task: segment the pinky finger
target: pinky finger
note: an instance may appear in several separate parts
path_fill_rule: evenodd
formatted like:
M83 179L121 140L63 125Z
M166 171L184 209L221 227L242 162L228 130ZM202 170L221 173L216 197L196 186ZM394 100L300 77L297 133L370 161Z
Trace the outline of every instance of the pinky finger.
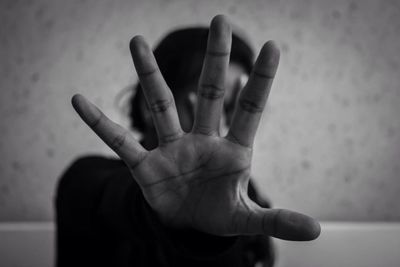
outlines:
M93 104L81 95L78 94L73 96L71 101L74 108L82 119L103 141L125 161L130 167L135 166L140 163L147 151L132 137L128 131L108 118Z

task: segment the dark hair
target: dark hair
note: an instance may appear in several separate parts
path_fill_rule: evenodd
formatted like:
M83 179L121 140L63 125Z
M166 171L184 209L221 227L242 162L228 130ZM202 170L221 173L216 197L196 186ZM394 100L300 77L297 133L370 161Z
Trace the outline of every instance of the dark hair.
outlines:
M154 54L160 70L167 84L174 95L191 83L198 80L201 70L206 49L208 36L208 28L197 27L195 28L188 28L174 31L163 38L159 43L154 50ZM254 58L254 52L244 39L240 38L235 31L232 35L232 44L230 58L230 62L234 62L240 64L248 74L251 72ZM131 126L142 133L146 126L143 117L142 111L139 104L145 99L139 82L136 86L135 91L130 100L130 110L129 114L131 119Z

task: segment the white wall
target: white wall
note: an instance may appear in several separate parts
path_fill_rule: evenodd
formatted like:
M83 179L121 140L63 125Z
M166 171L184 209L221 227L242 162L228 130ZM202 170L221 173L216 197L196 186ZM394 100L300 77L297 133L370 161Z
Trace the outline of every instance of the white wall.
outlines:
M400 262L400 255L398 251L400 244L400 223L364 223L322 222L322 234L316 241L308 242L291 242L274 239L275 251L277 258L276 267L308 267L312 266L335 267L339 266L364 267L374 267L378 266L391 267L398 267ZM32 222L28 223L0 223L0 266L15 267L30 267L34 266L47 267L54 266L55 258L55 238L54 225L50 223L43 223Z
M134 35L142 33L152 45L170 29L182 25L207 24L216 13L228 14L232 21L247 31L258 50L265 40L276 39L282 50L280 67L258 135L254 157L253 171L259 186L272 200L276 206L295 209L325 220L399 220L400 166L400 9L398 1L227 1L165 0L153 1L11 1L0 2L0 156L0 221L49 220L53 218L53 201L55 185L59 176L67 165L79 155L90 153L113 154L78 118L70 107L70 97L77 92L87 95L112 118L126 126L127 120L115 103L115 97L124 88L136 80L128 48L128 41Z

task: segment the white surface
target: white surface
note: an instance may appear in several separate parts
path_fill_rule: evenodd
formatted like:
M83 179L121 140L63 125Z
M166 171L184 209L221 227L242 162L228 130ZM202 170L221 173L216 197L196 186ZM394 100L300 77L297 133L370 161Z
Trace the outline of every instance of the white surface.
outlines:
M54 254L55 250L54 243L54 224L49 222L50 223L0 223L0 267L47 267L54 266Z
M316 241L303 243L282 241L275 241L279 252L277 266L278 267L376 267L380 266L385 267L400 267L400 223L323 223L321 236Z
M375 267L379 266L388 267L400 267L400 223L334 223L324 222L322 226L322 234L318 240L311 242L298 242L276 241L278 257L277 267ZM0 267L44 267L53 266L54 258L54 225L50 223L1 223L0 228Z

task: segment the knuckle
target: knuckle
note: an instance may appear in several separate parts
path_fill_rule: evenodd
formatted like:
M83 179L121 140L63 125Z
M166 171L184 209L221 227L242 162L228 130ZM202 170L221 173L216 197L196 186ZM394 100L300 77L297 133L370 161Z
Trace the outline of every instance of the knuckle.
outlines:
M257 103L254 101L246 99L240 99L239 102L240 107L244 110L250 113L260 113L263 111L263 107L261 104Z
M140 72L137 72L139 77L142 78L144 78L152 75L158 72L158 68L154 68L154 69L145 70Z
M268 70L260 71L253 71L254 75L257 77L259 77L265 79L273 79L275 75L275 71L271 69L266 69Z
M235 135L231 130L226 137L227 140L231 141L231 142L246 148L250 148L251 150L251 144L249 144L243 141L239 140L240 139L236 136Z
M219 99L224 97L224 92L225 92L224 88L222 88L212 84L201 84L200 87L200 96L204 98L212 100Z
M150 106L151 111L155 113L164 112L169 108L172 106L173 102L172 98L167 100L158 100L152 103Z
M181 135L181 133L175 133L177 134L173 134L161 136L159 140L161 144L170 143L175 141L179 139L180 139Z
M103 113L99 113L101 114L97 117L90 121L88 121L88 125L93 129L96 129L104 119L104 115Z
M215 51L209 50L205 53L207 53L207 55L215 57L226 57L230 55L230 51Z
M142 153L138 153L137 158L134 162L130 162L128 165L131 170L134 171L144 162L148 155L148 153L144 152L140 152Z
M193 128L193 132L195 133L204 135L209 136L214 136L216 134L215 130L214 130L208 126L202 125L195 125Z
M270 226L273 229L265 229L266 222L265 224L266 213L265 215L264 213L263 222L264 223L263 225L264 229L263 227L264 232L268 232L267 231L273 236L277 236L279 233L278 226L279 228L279 217L283 210L281 209L277 209L277 210L272 216Z
M113 138L113 139L110 144L110 147L115 150L119 150L125 143L126 138L126 134L124 133L125 134L120 134Z

